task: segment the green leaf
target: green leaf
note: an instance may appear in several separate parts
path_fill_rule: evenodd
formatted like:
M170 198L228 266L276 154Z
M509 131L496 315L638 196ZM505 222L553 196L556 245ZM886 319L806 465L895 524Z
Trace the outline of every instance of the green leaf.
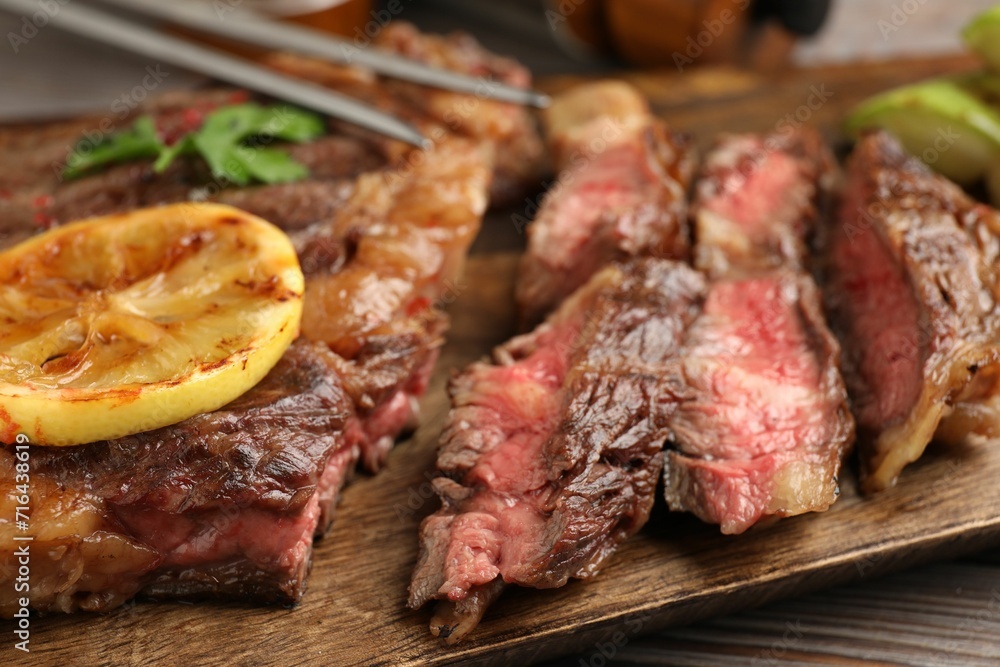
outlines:
M213 112L207 116L202 126L195 134L215 142L233 144L247 137L260 133L266 121L267 114L259 105L252 103L224 107Z
M322 118L315 114L286 106L281 106L271 109L272 121L276 127L269 133L278 138L294 142L306 142L323 135L326 131L326 127Z
M291 182L303 179L308 176L308 168L295 161L285 152L276 149L254 148L253 159L245 162L251 173L257 180L269 184Z
M89 154L89 160L82 166L74 165L74 170L66 169L67 178L79 175L98 165L143 157L156 157L153 170L161 174L179 155L199 154L207 163L215 179L243 186L255 180L270 184L300 180L308 175L308 170L281 149L267 147L275 140L305 142L322 135L326 130L323 118L312 113L287 106L264 107L254 102L220 108L208 115L200 129L184 136L171 146L165 146L157 139L152 119L148 117L139 118L131 130L114 135Z
M163 173L178 156L182 154L188 154L195 151L195 146L191 135L186 135L170 146L165 146L162 150L153 167L155 173Z
M78 178L96 168L107 164L157 156L164 147L157 137L154 122L150 116L142 116L136 120L132 127L128 130L110 135L95 146L88 145L86 140L79 142L74 148L68 159L63 174L66 179Z
M254 178L267 184L300 180L308 175L308 170L281 150L264 147L276 138L292 141L306 141L321 135L325 129L322 119L316 115L286 106L265 108L253 103L222 108L208 116L202 128L192 138L198 151L209 165L215 177L245 186Z
M205 128L190 137L198 152L210 167L213 177L222 180L230 180L240 185L246 185L249 181L249 172L245 169L242 159L235 155L235 151L241 144L241 138L237 135L231 135L218 129L214 131L209 130L207 120Z

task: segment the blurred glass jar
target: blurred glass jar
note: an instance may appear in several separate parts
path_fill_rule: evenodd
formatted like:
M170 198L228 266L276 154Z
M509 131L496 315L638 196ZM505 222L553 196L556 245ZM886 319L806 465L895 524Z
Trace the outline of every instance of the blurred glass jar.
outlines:
M563 45L573 51L600 55L615 54L631 64L643 66L674 64L675 57L699 60L707 63L733 60L749 20L747 9L751 0L547 0L547 17Z
M797 37L812 35L822 27L833 0L546 0L546 20L556 34L560 43L571 53L595 56L614 55L631 64L642 66L673 66L682 71L690 65L726 62L768 66L786 61Z

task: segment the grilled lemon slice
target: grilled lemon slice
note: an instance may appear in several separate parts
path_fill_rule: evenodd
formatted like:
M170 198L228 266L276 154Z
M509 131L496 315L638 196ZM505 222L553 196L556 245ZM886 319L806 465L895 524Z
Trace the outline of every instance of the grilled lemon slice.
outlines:
M265 221L231 207L201 204L181 204L73 223L44 233L0 254L0 440L11 444L21 432L42 445L73 445L124 436L176 423L192 416L218 409L252 388L274 366L299 332L304 281L292 243L280 230Z

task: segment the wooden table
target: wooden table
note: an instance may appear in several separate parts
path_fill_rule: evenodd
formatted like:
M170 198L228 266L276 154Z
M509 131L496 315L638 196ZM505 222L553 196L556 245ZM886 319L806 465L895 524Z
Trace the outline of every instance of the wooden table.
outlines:
M552 663L548 667L671 665L679 667L826 665L848 666L875 665L951 666L994 666L1000 663L1000 552L972 559L923 567L883 578L845 586L702 623L633 638L619 646L605 644L589 648L576 657Z

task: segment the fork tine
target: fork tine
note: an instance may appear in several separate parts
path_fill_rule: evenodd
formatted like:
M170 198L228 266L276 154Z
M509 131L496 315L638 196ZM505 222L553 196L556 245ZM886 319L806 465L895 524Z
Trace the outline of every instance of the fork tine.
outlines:
M234 8L223 15L215 11L210 4L180 0L173 2L163 2L159 0L100 0L106 3L197 30L272 49L285 50L322 58L341 64L363 66L386 76L505 102L544 108L549 104L549 97L537 91L518 88L429 66L374 49L359 48L348 40L307 28L263 20L254 13Z
M60 29L123 48L132 52L190 69L312 109L418 147L425 148L431 144L417 129L402 121L351 98L308 83L293 80L239 58L168 35L96 9L75 4L66 4L49 17L50 24ZM37 7L31 0L0 0L0 9L30 15Z

